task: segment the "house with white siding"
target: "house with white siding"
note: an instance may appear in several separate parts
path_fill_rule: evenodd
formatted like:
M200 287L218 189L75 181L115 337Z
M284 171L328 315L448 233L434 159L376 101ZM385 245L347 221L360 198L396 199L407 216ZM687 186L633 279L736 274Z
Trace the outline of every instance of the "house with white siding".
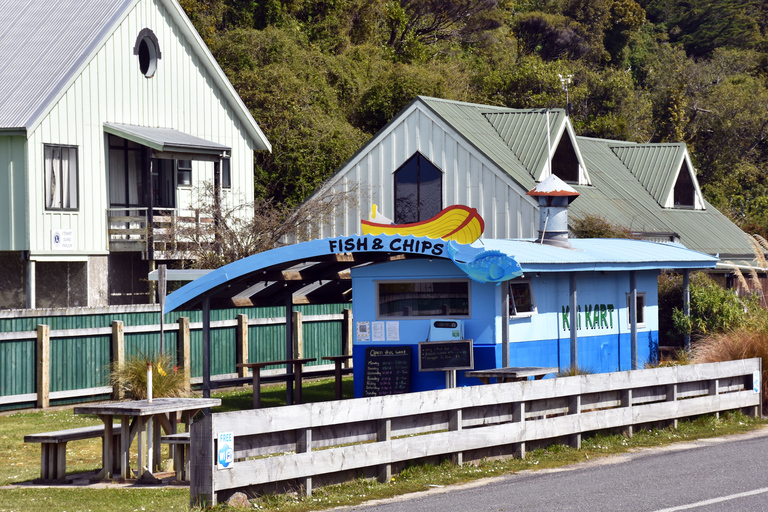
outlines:
M685 143L642 144L577 136L565 109L515 109L418 96L363 146L325 182L317 193L357 189L357 201L351 201L336 216L336 221L318 228L316 238L346 236L360 233L360 219L368 219L374 203L381 214L398 224L427 220L448 206L460 204L475 208L485 221L484 239L527 239L536 238L540 205L526 193L549 176L554 174L578 191L581 197L571 207L570 221L592 215L629 229L638 239L679 242L691 249L736 262L755 259L748 235L704 199Z
M158 263L167 263L181 255L160 244L160 226L178 221L207 222L191 209L194 193L207 182L212 184L216 203L222 206L253 200L253 163L255 150L271 150L271 146L176 0L6 0L0 10L0 259L0 308L87 307L148 302L147 274Z

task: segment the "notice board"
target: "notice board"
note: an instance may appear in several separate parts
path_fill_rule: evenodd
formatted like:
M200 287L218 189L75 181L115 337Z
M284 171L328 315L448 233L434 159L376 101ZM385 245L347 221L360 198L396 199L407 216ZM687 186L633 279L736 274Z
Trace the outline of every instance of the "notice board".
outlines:
M412 348L408 346L394 346L390 347L368 347L365 351L364 384L363 397L401 394L410 392L411 368L411 360Z
M432 371L465 370L474 368L473 349L473 340L451 340L449 341L436 341L422 342L418 344L419 356L419 371Z

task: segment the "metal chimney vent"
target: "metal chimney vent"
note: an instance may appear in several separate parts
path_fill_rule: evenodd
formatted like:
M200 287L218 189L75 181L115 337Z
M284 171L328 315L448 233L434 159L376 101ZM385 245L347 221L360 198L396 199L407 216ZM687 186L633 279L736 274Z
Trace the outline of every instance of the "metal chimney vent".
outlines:
M538 197L540 212L539 235L536 242L566 248L571 247L568 237L568 205L580 194L554 174L552 174L527 193L527 195Z

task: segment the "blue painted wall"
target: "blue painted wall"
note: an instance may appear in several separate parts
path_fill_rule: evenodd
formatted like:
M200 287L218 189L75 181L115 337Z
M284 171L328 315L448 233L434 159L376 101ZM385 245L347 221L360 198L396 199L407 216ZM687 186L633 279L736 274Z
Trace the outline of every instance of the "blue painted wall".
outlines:
M423 279L466 279L466 275L450 261L436 259L399 261L352 270L354 322L399 321L399 340L371 341L353 341L355 396L362 397L365 348L373 346L412 346L411 377L411 392L445 388L445 372L418 372L418 343L426 341L429 333L430 318L376 318L376 282L385 280L404 281ZM631 345L627 304L629 288L629 273L624 271L610 273L582 272L577 273L577 302L579 306L578 347L578 366L595 372L629 370L631 366ZM536 313L510 318L510 366L550 366L564 368L570 367L569 273L542 273L524 276L531 282L536 308ZM470 315L466 317L452 317L464 321L464 338L474 340L475 369L503 367L501 348L501 285L479 282L470 283ZM638 325L638 367L656 357L658 342L658 324L657 271L637 271L636 278L638 293L645 293L645 323ZM480 384L478 379L464 378L463 371L457 371L457 386Z

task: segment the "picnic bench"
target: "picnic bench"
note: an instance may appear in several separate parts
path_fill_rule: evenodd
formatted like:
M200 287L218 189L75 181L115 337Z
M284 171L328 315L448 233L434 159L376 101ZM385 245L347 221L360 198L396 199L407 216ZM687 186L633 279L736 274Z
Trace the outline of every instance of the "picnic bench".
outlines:
M335 398L338 400L342 399L342 375L343 371L342 366L343 363L348 361L353 357L350 355L339 355L335 356L327 356L320 358L323 360L332 361L335 365L334 369L335 385Z
M489 383L491 378L495 378L498 383L528 380L530 376L538 380L549 374L557 374L560 370L556 367L505 367L492 369L467 371L464 374L465 377L475 377L485 384Z
M284 377L289 385L292 378L295 384L295 402L301 404L302 372L302 367L304 363L316 361L316 358L300 358L298 359L292 359L251 363L240 363L236 365L239 368L248 368L252 370L253 398L253 408L257 409L261 407L260 390L261 369L267 366L280 365L293 365L293 374L287 372Z
M41 443L41 481L47 482L65 479L66 467L66 446L67 442L95 438L103 438L105 429L104 425L92 426L25 435L24 443ZM121 429L115 429L112 434L115 442L111 443L116 453L111 457L116 466L114 470L119 470L119 457L115 456L120 445Z
M177 481L184 481L189 480L188 475L188 466L190 455L190 432L171 434L161 436L161 443L168 444L176 449L173 450L173 462L175 470L175 476Z

